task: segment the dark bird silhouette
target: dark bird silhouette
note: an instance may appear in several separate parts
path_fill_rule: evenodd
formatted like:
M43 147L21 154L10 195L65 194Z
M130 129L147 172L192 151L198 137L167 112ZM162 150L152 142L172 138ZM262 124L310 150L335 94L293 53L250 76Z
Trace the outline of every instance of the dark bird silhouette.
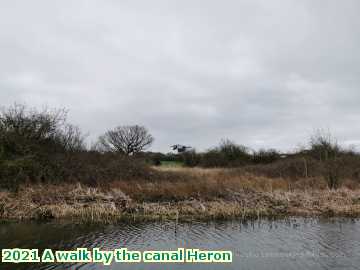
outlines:
M178 153L182 153L188 151L186 150L193 148L189 146L179 145L181 144L175 144L177 145L173 145L171 146L172 150L174 150L175 152L175 149Z

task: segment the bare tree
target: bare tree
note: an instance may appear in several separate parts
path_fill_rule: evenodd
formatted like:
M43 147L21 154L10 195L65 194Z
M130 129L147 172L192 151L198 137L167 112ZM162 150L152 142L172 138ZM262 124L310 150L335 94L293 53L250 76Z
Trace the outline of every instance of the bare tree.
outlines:
M62 131L59 135L58 138L60 142L66 150L72 152L83 151L87 148L86 147L85 141L86 135L83 135L79 127L76 126L71 124L65 124Z
M341 178L343 167L343 159L340 157L343 155L344 151L338 144L335 138L333 138L330 132L319 129L315 133L310 139L309 145L310 149L309 151L312 156L317 159L322 163L323 169L323 175L327 182L330 189L335 189L340 186Z
M320 161L326 161L330 159L335 158L340 154L342 150L340 146L338 144L336 138L335 138L331 135L330 131L326 131L322 129L317 129L311 137L309 143L310 152L314 157Z
M53 139L59 135L61 129L65 126L67 115L67 111L64 109L57 109L51 110L44 108L41 112L33 108L28 108L24 105L15 103L12 107L4 108L0 111L0 131L5 132L9 134L22 136L24 138L35 140Z
M145 127L136 125L132 126L119 126L112 130L107 131L104 135L99 138L98 147L104 151L112 151L119 152L123 153L127 155L132 155L137 153L145 149L151 145L154 140L152 136Z

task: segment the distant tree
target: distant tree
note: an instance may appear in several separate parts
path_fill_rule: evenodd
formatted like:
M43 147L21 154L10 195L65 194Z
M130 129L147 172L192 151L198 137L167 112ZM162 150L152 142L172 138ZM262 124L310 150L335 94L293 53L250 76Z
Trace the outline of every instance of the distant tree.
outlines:
M153 136L151 135L145 127L137 125L131 126L119 126L112 130L107 131L104 135L100 137L98 142L99 148L104 151L110 151L123 153L127 155L132 155L140 152L150 147L154 140Z
M81 151L85 151L86 149L85 139L86 135L83 135L79 127L71 124L65 124L62 132L59 136L60 143L62 144L66 151L74 152Z
M330 132L326 132L320 129L315 132L315 133L310 139L309 143L310 153L314 158L319 160L324 166L323 176L327 180L329 188L334 189L338 188L340 184L340 178L343 165L343 161L341 157L344 152L338 144L335 138L333 138Z
M239 145L232 141L228 139L222 139L219 145L209 150L202 154L201 158L200 165L206 167L233 167L240 166L248 164L251 160L251 156L248 148L242 145Z
M249 149L245 146L236 144L236 143L231 140L227 139L222 139L219 146L217 148L218 151L223 154L226 159L226 160L231 161L236 161L234 160L246 162L250 159L249 153Z
M321 161L326 161L329 159L335 158L341 153L341 149L337 142L337 140L333 137L329 131L325 131L321 129L315 131L313 135L310 138L309 142L310 154L312 154L314 158L315 158Z

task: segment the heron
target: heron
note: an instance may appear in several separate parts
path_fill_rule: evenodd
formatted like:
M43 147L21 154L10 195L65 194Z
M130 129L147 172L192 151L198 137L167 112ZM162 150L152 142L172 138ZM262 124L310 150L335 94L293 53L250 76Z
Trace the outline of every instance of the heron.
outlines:
M173 151L177 150L178 153L182 153L187 151L187 150L192 148L191 146L187 146L178 144L174 145L171 146L172 150L175 150Z

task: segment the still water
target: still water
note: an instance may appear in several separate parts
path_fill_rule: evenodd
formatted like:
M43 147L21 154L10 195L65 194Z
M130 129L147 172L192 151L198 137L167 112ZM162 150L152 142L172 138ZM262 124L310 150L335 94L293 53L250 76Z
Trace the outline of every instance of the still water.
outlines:
M81 247L91 248L98 247L105 250L111 250L123 247L133 250L175 250L180 247L189 248L197 248L207 250L231 250L233 254L233 264L128 264L114 263L110 266L104 266L97 264L66 265L62 264L35 265L28 264L10 265L0 264L0 269L250 269L254 270L261 269L360 269L360 220L346 219L312 219L292 218L290 219L273 221L265 220L245 223L238 221L216 222L206 223L200 222L179 224L175 230L175 223L156 223L122 224L107 226L88 226L71 224L47 223L14 223L0 224L0 248L50 248L54 250L71 250Z

